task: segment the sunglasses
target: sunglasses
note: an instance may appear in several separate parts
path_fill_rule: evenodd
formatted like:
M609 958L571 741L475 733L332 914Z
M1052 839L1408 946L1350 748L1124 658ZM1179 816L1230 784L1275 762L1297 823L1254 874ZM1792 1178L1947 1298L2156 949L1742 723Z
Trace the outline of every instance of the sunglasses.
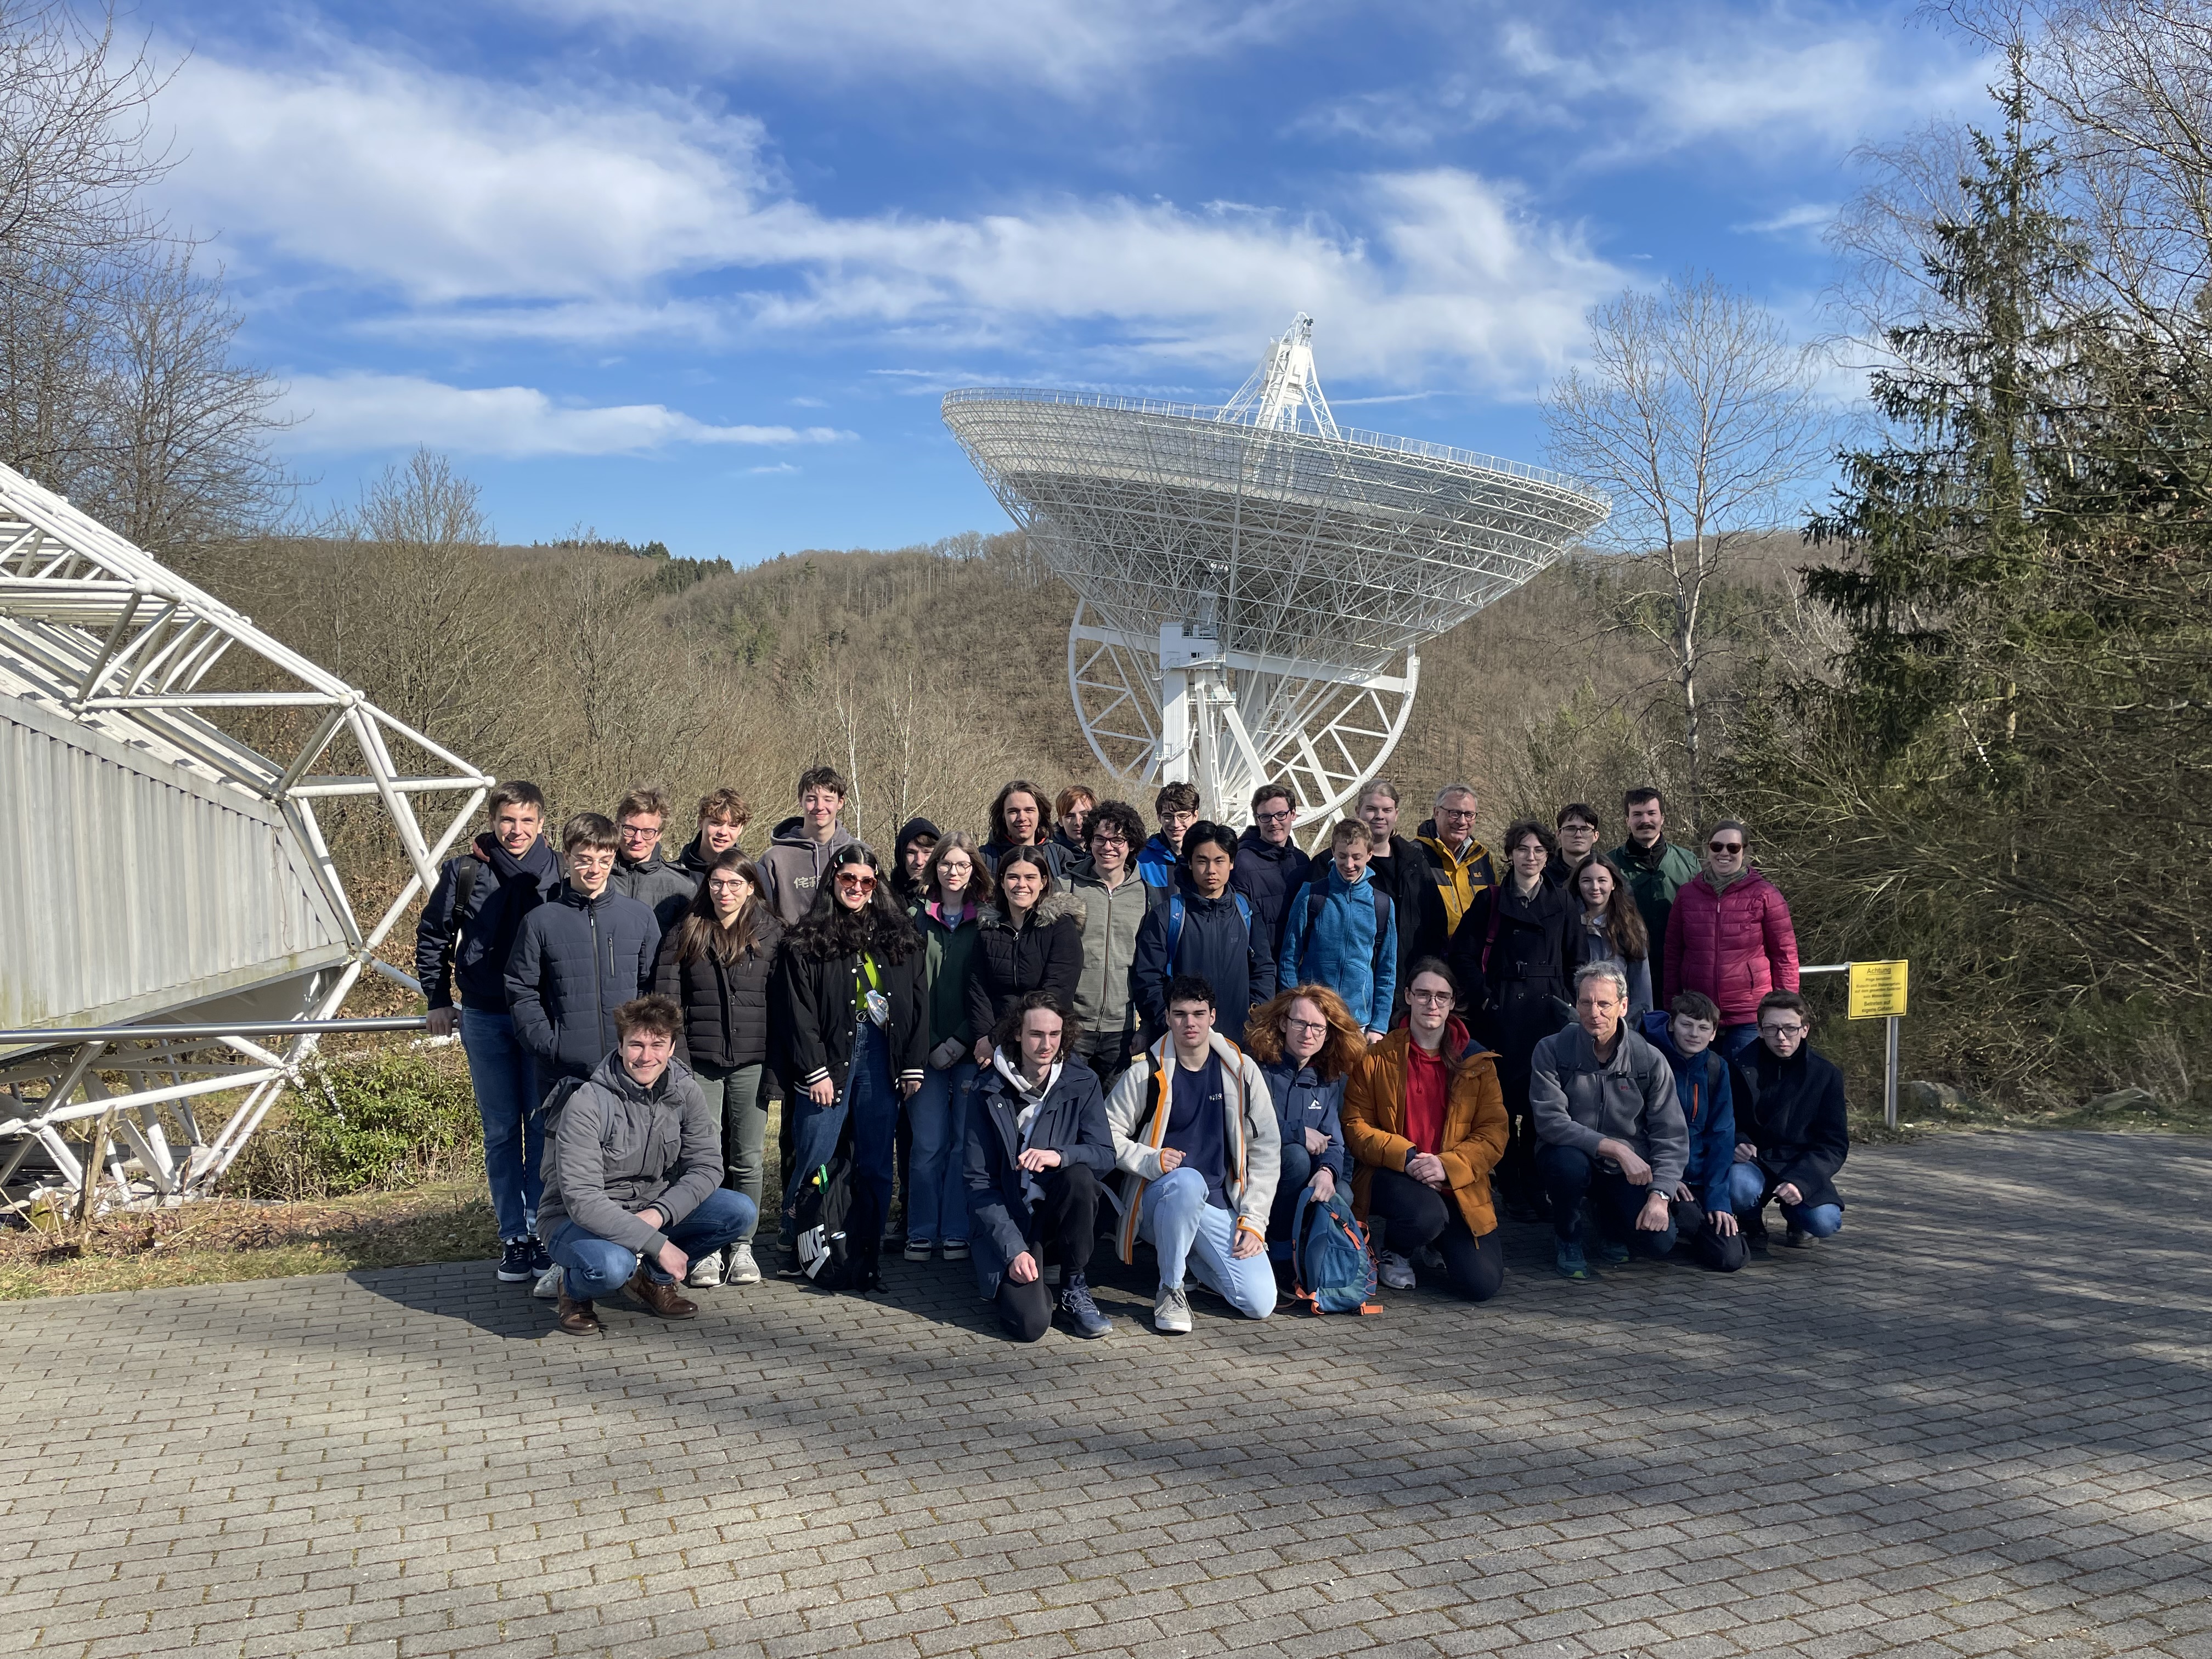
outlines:
M839 874L836 878L837 886L843 890L864 892L872 891L877 884L877 878L872 874Z
M1709 850L1719 854L1739 854L1744 850L1744 845L1741 842L1709 842Z

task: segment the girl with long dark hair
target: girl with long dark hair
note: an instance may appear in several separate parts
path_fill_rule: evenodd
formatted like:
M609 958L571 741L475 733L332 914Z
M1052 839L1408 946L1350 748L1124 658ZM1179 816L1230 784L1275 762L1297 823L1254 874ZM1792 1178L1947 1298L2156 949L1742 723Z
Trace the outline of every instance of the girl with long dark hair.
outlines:
M1576 923L1569 931L1565 969L1570 977L1582 966L1607 960L1620 969L1628 988L1627 1020L1635 1030L1653 1005L1648 939L1644 921L1623 873L1605 854L1593 854L1577 869L1571 882Z
M980 913L994 897L994 884L973 837L956 830L939 840L920 880L921 899L908 911L924 944L928 1066L920 1090L907 1106L914 1144L907 1186L904 1255L908 1261L927 1261L939 1245L946 1261L967 1258L970 1235L963 1152L969 1104L979 1071L969 1050L989 1030L973 1024L967 995L972 957L980 934Z

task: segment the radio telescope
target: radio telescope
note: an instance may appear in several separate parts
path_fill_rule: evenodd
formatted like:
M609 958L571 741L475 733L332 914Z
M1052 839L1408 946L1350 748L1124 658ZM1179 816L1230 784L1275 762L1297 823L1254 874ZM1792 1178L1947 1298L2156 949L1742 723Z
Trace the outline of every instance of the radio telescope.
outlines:
M1069 686L1085 737L1103 767L1127 786L1191 781L1212 817L1243 823L1252 789L1263 781L1287 780L1308 823L1334 815L1382 766L1403 733L1419 682L1419 647L1534 576L1607 518L1607 500L1546 471L1426 442L1339 428L1314 371L1310 317L1299 314L1234 397L1219 409L1060 391L981 387L950 392L941 407L947 426L1044 562L1079 596L1066 649Z

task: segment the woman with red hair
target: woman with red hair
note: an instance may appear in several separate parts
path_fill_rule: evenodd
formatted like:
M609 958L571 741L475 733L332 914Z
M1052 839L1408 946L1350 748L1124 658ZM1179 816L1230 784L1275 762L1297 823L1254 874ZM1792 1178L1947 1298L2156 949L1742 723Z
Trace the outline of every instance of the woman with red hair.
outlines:
M1273 1254L1287 1256L1298 1196L1309 1186L1322 1201L1351 1181L1351 1167L1343 1137L1340 1113L1346 1079L1369 1048L1365 1034L1340 996L1328 986L1304 983L1280 993L1252 1013L1245 1046L1261 1066L1277 1115L1281 1144L1281 1165L1267 1232Z

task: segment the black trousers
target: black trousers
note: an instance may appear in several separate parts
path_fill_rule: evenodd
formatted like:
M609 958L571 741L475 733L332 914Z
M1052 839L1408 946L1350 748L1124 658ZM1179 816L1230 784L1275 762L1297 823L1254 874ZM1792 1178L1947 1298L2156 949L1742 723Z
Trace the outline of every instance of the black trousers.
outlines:
M1549 1194L1555 1234L1561 1243L1580 1243L1583 1199L1588 1198L1601 1231L1610 1242L1626 1246L1632 1252L1654 1260L1668 1255L1677 1243L1678 1224L1672 1217L1666 1230L1657 1232L1638 1230L1636 1221L1650 1193L1650 1185L1632 1185L1617 1168L1601 1164L1587 1152L1567 1145L1545 1145L1539 1149L1536 1161Z
M1102 1189L1094 1172L1088 1164L1064 1164L1039 1176L1044 1195L1030 1206L1027 1235L1031 1252L1042 1266L1048 1258L1062 1268L1063 1283L1086 1272L1091 1256ZM1027 1285L1016 1284L1009 1275L1001 1277L996 1302L999 1316L1008 1335L1023 1343L1038 1340L1050 1327L1054 1298L1040 1277Z
M1715 1271L1733 1273L1747 1265L1748 1249L1742 1231L1724 1237L1712 1227L1711 1213L1694 1202L1676 1200L1669 1200L1680 1243L1688 1246L1702 1265Z
M1500 1073L1501 1092L1509 1116L1509 1139L1495 1173L1497 1187L1509 1205L1541 1209L1546 1200L1546 1190L1536 1168L1536 1142L1532 1110L1529 1102L1529 1075L1525 1064L1516 1077Z
M1479 1304L1492 1297L1501 1286L1504 1271L1503 1249L1497 1229L1479 1237L1473 1235L1451 1194L1439 1192L1400 1171L1379 1168L1374 1170L1370 1192L1369 1221L1385 1223L1382 1243L1394 1253L1408 1256L1425 1246L1435 1245L1443 1255L1452 1290L1464 1299Z

